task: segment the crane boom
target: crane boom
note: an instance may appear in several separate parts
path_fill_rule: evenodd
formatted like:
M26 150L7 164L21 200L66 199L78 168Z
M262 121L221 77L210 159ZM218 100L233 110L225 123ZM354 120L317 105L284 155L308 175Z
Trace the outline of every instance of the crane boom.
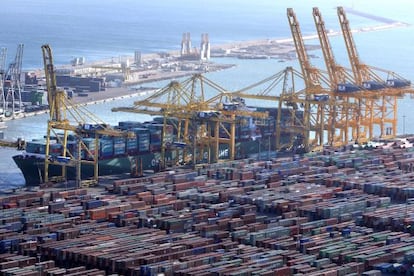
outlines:
M6 108L6 101L4 88L5 68L6 59L7 53L7 48L1 48L0 55L0 106L1 104L0 116L3 116L5 112Z
M17 50L16 55L14 61L10 63L7 70L4 75L3 84L5 103L5 109L11 108L11 111L6 112L12 116L16 115L17 111L20 112L22 111L21 90L22 90L21 79L21 74L23 51L23 44L19 44ZM18 106L18 110L16 110L16 106Z
M367 121L363 119L365 113L372 114L371 112L366 112L367 105L365 104L366 100L362 91L361 88L354 84L355 83L350 73L336 62L322 15L318 8L314 6L313 11L314 20L321 46L326 66L329 76L331 84L331 91L333 91L335 96L336 102L342 101L341 107L336 105L332 108L335 112L331 113L332 121L336 122L340 130L339 135L334 134L335 130L333 127L329 136L333 139L338 140L339 143L346 144L350 140L349 133L352 133L352 139L355 141L360 141L362 137L366 137L366 128L363 124Z
M357 85L362 85L362 82L367 78L360 69L361 67L358 53L356 48L355 43L351 34L351 29L343 7L337 7L337 11L342 32L346 46L351 66Z
M346 46L350 62L356 83L356 84L363 87L364 82L371 81L371 80L379 82L383 82L381 78L366 65L361 62L353 37L349 22L346 16L345 9L342 7L338 7L337 12L342 32Z
M306 85L306 87L321 87L321 76L318 70L312 66L309 60L303 38L300 28L299 23L294 12L292 8L287 8L287 14L291 30L292 36L295 46L299 61Z
M22 71L22 67L23 53L24 46L23 44L19 44L18 47L15 59L16 67L15 66L16 73L19 77Z
M62 107L62 103L63 91L58 91L56 82L56 78L53 61L52 50L49 45L42 45L41 47L43 54L44 67L46 83L47 93L47 99L49 106L50 115L50 119L54 121L60 121L64 118L61 113Z
M4 75L7 53L7 48L1 48L0 55L0 74Z
M313 131L315 138L313 143L315 147L321 147L324 143L325 135L332 133L331 128L335 126L335 124L330 114L334 113L334 106L338 103L333 102L332 92L323 87L322 84L326 86L330 86L329 79L324 76L319 69L316 68L311 65L307 54L300 28L299 23L292 8L288 8L287 11L288 20L290 25L291 31L302 72L305 84L305 98L306 100L304 108L304 125L305 127L303 135L305 143L308 143L311 137L309 132ZM312 107L310 101L317 98L322 100ZM332 137L328 137L330 142L333 141ZM309 149L309 145L305 144L305 148Z
M366 112L371 114L369 116L365 116L370 125L370 138L372 138L374 124L379 126L381 137L395 137L397 129L397 97L405 93L405 92L410 93L412 92L403 88L406 86L410 86L410 82L390 73L386 80L380 77L377 73L379 71L383 71L367 65L361 62L355 44L350 26L343 7L338 7L337 12L344 39L346 46L356 85L368 90L371 91L371 96L366 105L370 109ZM389 84L399 83L401 86L395 86ZM391 83L389 79L391 75Z
M330 81L332 87L331 88L332 91L336 91L339 84L344 84L351 81L351 77L345 68L341 66L336 63L334 55L330 42L328 38L328 33L326 29L324 21L320 12L318 8L314 6L313 11L313 15L316 27L324 58Z

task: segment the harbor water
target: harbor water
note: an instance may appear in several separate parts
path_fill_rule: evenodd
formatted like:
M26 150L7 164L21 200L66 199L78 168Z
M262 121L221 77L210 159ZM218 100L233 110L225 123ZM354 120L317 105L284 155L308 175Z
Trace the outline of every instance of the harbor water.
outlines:
M341 5L410 24L406 27L394 28L373 32L362 32L353 34L360 57L364 63L396 72L406 78L414 81L414 54L412 46L414 42L414 21L410 9L414 4L407 0L398 0L390 2L369 0L362 3L348 0L340 1L315 1L311 4L306 1L293 1L287 4L282 1L262 1L258 4L250 1L240 1L236 7L231 0L211 0L204 4L188 0L182 0L159 3L155 1L114 0L102 1L91 0L75 1L64 0L57 3L51 0L30 1L26 0L17 0L9 4L8 9L0 10L3 23L0 33L2 39L0 47L8 47L8 61L11 62L18 44L24 43L23 70L42 68L41 44L48 43L52 46L56 65L69 64L72 58L82 56L88 61L132 55L136 49L145 53L179 50L182 32L191 32L194 46L199 44L201 33L209 33L211 44L221 44L230 42L260 39L278 39L291 37L286 12L287 6L295 9L303 35L316 34L312 14L312 6L318 6L323 15L328 29L340 30L335 7ZM224 71L208 73L205 76L230 91L240 89L279 72L289 65L300 70L297 60L281 62L275 59L240 60L233 58L215 58L213 62L237 65ZM7 127L4 131L5 138L9 140L20 138L27 140L43 137L46 131L48 114L38 115L6 122ZM85 107L108 124L115 124L122 120L131 120L142 121L151 120L149 116L130 113L112 113L110 108L122 106L131 106L138 97L129 97L122 99L89 105ZM17 151L12 149L0 148L0 190L5 190L24 185L24 179L11 158ZM399 100L398 119L398 134L414 133L414 113L410 111L414 103L414 99L408 97ZM350 68L343 39L339 36L330 38L337 63ZM379 25L379 22L349 14L351 28L359 28ZM312 64L319 68L324 68L322 53L314 50ZM169 81L162 81L150 85L162 88ZM318 40L307 40L308 44L319 44Z

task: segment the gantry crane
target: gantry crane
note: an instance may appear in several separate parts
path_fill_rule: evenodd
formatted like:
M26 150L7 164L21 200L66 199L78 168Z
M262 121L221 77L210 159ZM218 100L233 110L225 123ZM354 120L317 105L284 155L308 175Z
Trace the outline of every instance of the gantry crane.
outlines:
M288 9L287 13L301 69L301 74L290 67L264 80L234 92L228 92L199 74L182 82L175 81L143 100L135 102L133 107L114 108L113 111L122 111L148 114L163 117L164 126L169 123L175 126L175 143L182 143L185 151L191 155L194 163L200 162L207 150L208 160L212 162L219 161L220 154L220 145L227 145L230 160L236 157L237 151L234 143L236 125L249 116L260 120L269 118L267 114L247 109L233 109L232 105L238 106L245 98L276 102L280 112L273 116L277 124L275 136L276 149L291 148L296 141L302 139L305 150L317 150L326 144L333 145L343 145L353 140L357 142L363 142L373 137L373 125L381 118L385 118L387 113L383 104L377 111L381 116L376 115L373 105L378 103L378 99L392 96L394 100L398 97L411 92L410 82L389 71L386 81L381 80L381 89L371 89L376 84L372 80L380 82L380 78L372 74L371 78L362 78L367 74L359 71L364 68L361 64L353 66L352 71L341 66L336 63L323 21L318 9L314 9L314 18L328 71L324 72L312 66L309 60L296 16L292 9ZM204 88L206 84L216 90L217 95L210 98L205 97ZM305 87L297 90L297 77L303 81ZM289 119L283 118L282 109L289 111ZM164 144L163 151L171 150L170 145ZM258 91L259 85L267 85L263 90ZM285 136L289 136L288 142L282 140ZM354 59L355 65L360 61ZM277 93L271 93L277 89Z
M170 145L163 143L161 153L162 161L166 150L177 150L176 158L192 162L194 165L203 162L215 162L223 160L235 160L237 155L236 144L236 126L243 122L247 118L258 118L263 119L267 117L268 113L248 109L243 105L243 101L226 91L221 87L200 74L196 74L181 82L174 81L145 99L134 102L134 107L119 107L111 110L162 116L164 127L168 124L173 125L175 135L174 140ZM207 99L206 94L213 95ZM182 150L176 147L183 147ZM210 91L205 91L207 87Z
M364 88L355 83L352 74L350 70L337 64L328 36L324 21L318 7L313 7L313 16L326 66L330 82L330 88L335 99L335 103L332 108L336 111L331 115L336 117L335 122L339 127L340 132L335 145L343 145L349 143L350 139L356 142L365 142L367 137L367 131L371 131L371 119L369 115L372 114L369 109L373 100ZM372 136L371 132L368 134ZM336 135L329 135L333 137Z
M350 26L343 7L338 7L337 12L343 35L354 77L357 85L362 87L367 90L372 91L370 100L365 103L365 107L370 115L364 119L371 121L369 134L368 139L372 138L374 131L373 129L375 125L379 126L380 133L380 137L395 137L397 129L397 102L398 98L406 94L412 94L411 82L392 72L366 65L360 59L355 44ZM386 79L381 78L379 73L386 74Z
M111 128L85 109L79 106L75 106L68 98L64 90L57 88L56 79L53 61L52 51L49 45L42 45L42 49L47 92L47 98L49 106L49 116L46 139L46 147L44 167L44 182L53 181L62 181L66 180L66 166L72 166L76 167L77 184L85 186L98 183L98 150L99 146L98 139L100 135L117 136L128 136L129 134ZM62 146L62 156L52 157L50 154L51 141L56 139ZM83 165L93 166L94 174L93 179L89 180L80 179ZM48 174L50 165L56 165L62 168L61 174L53 177ZM69 134L73 135L76 139L77 145L76 149L71 151L68 146L68 138ZM81 138L90 137L95 138L94 149L86 145ZM81 158L81 150L86 151L88 156L90 156L90 160L85 160ZM63 130L63 134L58 132Z
M181 155L186 156L188 151L192 154L193 141L190 140L191 124L195 110L208 110L204 95L204 87L206 80L199 75L194 76L181 82L175 81L171 82L148 97L142 100L134 102L134 107L118 107L111 110L115 112L119 111L146 114L154 116L159 116L163 118L164 127L162 132L165 136L167 124L173 125L175 136L175 140L185 146ZM164 136L162 139L163 143L161 147L161 160L165 160L165 154L168 146L165 142ZM199 94L196 93L196 86L197 82L201 88Z
M8 68L6 72L3 80L3 84L5 103L6 108L5 113L6 116L14 116L19 112L23 111L21 96L22 86L21 81L22 65L23 51L24 45L19 43L17 50L15 58L13 62L9 64Z
M325 143L325 136L328 136L328 141L332 143L335 139L329 136L336 134L336 124L335 120L336 116L334 107L340 105L340 103L336 102L331 91L325 87L329 87L329 79L318 69L311 65L307 53L298 21L292 8L288 8L287 13L289 24L291 29L292 37L294 42L305 84L304 95L305 100L304 105L304 123L306 127L304 130L305 141L310 141L311 132L314 132L315 139L305 147L309 149L316 149L322 147ZM311 104L316 98L318 100Z
M297 91L296 84L304 82L303 75L291 67L286 67L285 69L265 79L241 89L233 92L233 96L237 96L243 98L269 102L273 106L277 105L277 113L273 114L275 122L274 145L275 150L290 150L297 151L309 144L303 139L308 136L309 126L304 124L304 108L307 102L312 107L321 103L315 99L306 100L304 91Z
M5 116L6 106L6 102L4 86L5 71L5 67L7 52L7 48L1 48L0 55L0 118L4 117Z

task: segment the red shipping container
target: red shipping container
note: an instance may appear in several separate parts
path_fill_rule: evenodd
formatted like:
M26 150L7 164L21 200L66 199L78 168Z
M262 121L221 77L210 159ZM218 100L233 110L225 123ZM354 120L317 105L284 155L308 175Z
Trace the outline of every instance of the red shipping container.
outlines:
M293 274L290 267L286 266L284 267L278 268L274 270L275 276L286 276L293 275Z

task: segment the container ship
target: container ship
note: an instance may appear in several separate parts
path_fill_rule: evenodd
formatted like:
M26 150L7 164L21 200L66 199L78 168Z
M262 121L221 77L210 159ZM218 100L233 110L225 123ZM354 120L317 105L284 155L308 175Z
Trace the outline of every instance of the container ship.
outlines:
M122 174L128 173L135 176L158 171L165 167L185 163L183 152L186 145L175 140L176 134L172 124L163 125L163 118L159 117L149 122L122 121L114 128L135 133L134 138L103 136L99 137L98 147L96 148L95 139L90 137L82 137L82 142L88 150L82 148L78 151L79 143L74 137L69 137L67 145L67 151L80 154L80 160L92 160L94 153L98 151L98 176ZM257 125L253 123L237 126L235 144L235 159L240 159L259 156L268 157L276 154L274 140L277 108L261 108L261 111L267 111L270 115L265 125ZM13 156L13 160L22 172L27 186L35 186L44 182L45 176L46 139L35 139L27 142L25 151L17 155ZM62 171L62 164L71 160L68 156L63 156L63 145L58 142L59 138L49 144L49 159L58 163L51 162L48 168L48 177L59 176ZM219 156L210 156L204 152L201 163L209 163L213 160L225 160L229 158L229 149L227 144L219 144ZM81 162L81 179L86 179L94 176L94 165ZM77 166L67 166L66 167L66 180L76 180L78 170ZM282 114L287 120L290 112L282 110Z
M155 122L144 123L134 122L119 122L118 129L123 130L127 130L134 133L134 137L116 137L101 135L98 140L98 145L96 148L95 139L91 137L81 137L81 143L77 141L77 137L73 136L68 136L67 151L72 153L75 159L79 158L76 154L80 154L80 160L92 161L96 151L98 151L98 161L99 175L111 175L127 173L133 173L137 168L139 162L139 170L158 170L159 166L162 131L162 125ZM44 181L45 173L44 175L47 139L32 139L34 140L26 142L26 150L20 154L13 156L13 160L22 172L27 186L31 186L38 185ZM48 170L49 177L60 176L62 169L62 164L70 162L70 156L63 156L63 146L57 138L49 143L49 153L48 157L50 161L57 161L58 164L50 163ZM86 179L94 176L94 165L86 162L81 162L81 179ZM77 166L66 166L66 176L68 180L76 179L77 173ZM168 131L165 135L166 139L171 139L172 132ZM80 144L86 146L78 149ZM166 159L172 159L166 155Z
M262 152L267 152L267 156L286 142L278 140L286 139L294 145L292 137L304 137L288 127L294 122L303 120L303 111L290 107L280 108L254 107L246 106L244 99L237 97L225 103L221 102L213 108L202 108L189 116L176 115L180 118L168 117L164 111L165 105L154 115L167 117L155 117L151 122L119 122L117 126L111 127L104 123L88 124L83 123L96 117L76 106L74 112L68 112L68 106L73 106L65 89L58 89L57 78L53 64L52 52L49 45L42 45L42 50L45 70L46 89L50 112L47 134L44 139L27 142L26 151L13 157L14 161L23 173L27 186L33 186L52 181L64 181L73 179L79 182L93 177L92 182L98 182L98 176L129 173L133 176L142 176L147 173L178 165L197 165L251 157L261 157ZM59 85L73 85L72 81L68 78L66 83L59 83ZM192 81L200 79L197 75Z

